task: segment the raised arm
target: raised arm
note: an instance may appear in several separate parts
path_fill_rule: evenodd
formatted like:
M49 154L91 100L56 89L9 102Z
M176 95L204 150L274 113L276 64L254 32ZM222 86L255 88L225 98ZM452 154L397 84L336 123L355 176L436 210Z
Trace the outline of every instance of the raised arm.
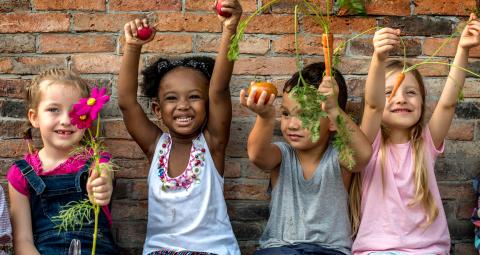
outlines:
M232 108L229 84L233 70L234 62L229 61L227 57L231 37L235 34L238 23L242 13L242 8L238 0L223 0L222 13L230 13L231 17L225 17L218 15L223 25L223 30L220 44L209 88L209 107L208 120L205 132L205 136L217 168L221 175L223 173L223 168L225 151L229 140L231 119L232 119Z
M323 104L322 108L327 113L328 117L334 128L338 132L339 128L337 120L340 118L344 120L346 129L349 137L347 146L353 151L353 160L356 162L352 169L349 169L349 162L341 159L340 164L342 168L354 172L360 172L369 161L372 153L371 145L367 138L360 129L346 113L339 107L337 105L338 86L336 85L335 80L328 76L325 76L318 89L319 93L327 96L327 100Z
M389 53L395 46L399 44L399 40L398 36L401 31L389 28L383 28L375 33L373 41L374 47L374 54L373 54L369 70L365 87L365 101L364 110L360 127L362 131L366 136L370 143L373 143L375 137L380 129L382 115L385 105L386 98L385 95L385 64Z
M40 255L34 244L33 238L31 217L31 213L29 200L26 196L17 191L14 187L9 184L9 189L10 211L11 219L13 230L13 243L14 249L16 254L25 254Z
M143 26L148 27L147 21L137 19L124 25L125 39L125 45L119 77L118 83L118 103L119 107L122 112L124 122L129 133L147 156L150 161L153 156L155 148L155 144L157 137L161 134L161 130L153 123L149 119L137 100L138 78L138 74L139 62L142 45L152 40L155 34L154 32L147 40L141 40L137 38L137 30Z
M266 170L272 170L277 169L281 162L281 154L280 150L276 145L272 144L272 141L275 124L275 110L273 103L275 99L275 95L271 94L268 101L265 105L265 100L267 96L267 92L263 91L256 104L254 101L256 90L255 88L250 91L250 95L246 98L246 92L242 88L240 95L240 102L242 106L246 107L257 114L256 121L252 130L249 134L247 148L249 159L252 163L261 169Z
M454 60L453 65L451 69L442 93L435 109L429 122L429 127L434 144L437 148L441 146L447 134L455 112L455 107L457 103L458 96L464 85L466 73L460 68L466 68L468 62L469 50L474 47L478 46L480 43L480 23L475 15L471 13L469 22L466 26L461 35Z

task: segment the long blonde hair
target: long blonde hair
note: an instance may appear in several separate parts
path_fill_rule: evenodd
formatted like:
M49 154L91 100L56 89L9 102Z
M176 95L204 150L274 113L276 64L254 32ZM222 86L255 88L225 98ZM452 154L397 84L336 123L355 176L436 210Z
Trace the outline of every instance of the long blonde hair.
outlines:
M427 227L434 222L438 215L439 211L429 187L428 169L425 161L424 148L424 144L422 134L424 128L425 102L426 93L425 88L421 74L415 69L410 71L418 83L422 100L421 113L420 117L417 123L411 127L410 134L410 140L413 148L414 166L414 170L415 194L413 199L408 205L412 207L419 204L424 208L426 215L426 221L422 226ZM358 172L352 178L352 182L349 191L350 192L349 199L352 229L352 236L355 236L358 230L360 222L361 192L361 178ZM379 155L382 172L382 185L385 186L384 178L387 146L389 139L389 129L382 124L381 127L381 133L382 137L380 147ZM386 65L386 78L397 72L403 70L403 62L396 60L389 60Z

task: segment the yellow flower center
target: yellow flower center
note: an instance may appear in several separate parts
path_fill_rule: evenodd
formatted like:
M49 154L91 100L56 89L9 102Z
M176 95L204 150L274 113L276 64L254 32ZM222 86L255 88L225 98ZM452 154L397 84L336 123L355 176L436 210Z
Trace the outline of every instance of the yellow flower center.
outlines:
M82 115L78 118L80 118L80 120L86 120L87 116L86 115Z
M87 105L91 106L95 104L96 100L95 98L89 98L87 102Z

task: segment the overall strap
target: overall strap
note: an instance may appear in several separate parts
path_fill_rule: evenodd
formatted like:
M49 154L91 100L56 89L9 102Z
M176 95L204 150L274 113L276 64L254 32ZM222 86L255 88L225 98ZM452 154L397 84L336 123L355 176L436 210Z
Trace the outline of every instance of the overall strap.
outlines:
M24 177L35 191L37 195L40 195L45 190L46 186L42 179L36 173L33 168L26 160L22 159L14 162L17 167L21 170L22 174Z

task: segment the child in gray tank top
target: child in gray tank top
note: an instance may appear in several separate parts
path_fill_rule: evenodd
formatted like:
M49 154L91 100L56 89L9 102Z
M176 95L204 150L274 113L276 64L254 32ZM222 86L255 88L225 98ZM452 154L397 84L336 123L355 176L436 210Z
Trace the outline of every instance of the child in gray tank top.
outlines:
M303 127L298 115L301 110L298 102L289 96L289 92L298 84L299 74L294 74L284 87L281 109L281 132L286 142L272 143L276 114L273 104L276 95L268 95L264 91L255 103L256 92L253 88L248 97L243 89L240 96L241 104L257 114L256 122L248 138L248 158L259 168L270 171L272 190L272 197L270 205L270 217L260 241L260 250L255 251L255 255L308 254L349 254L352 242L349 215L348 192L352 172L359 172L368 162L371 155L371 145L358 127L344 112L347 98L346 84L341 74L336 70L333 77L322 77L325 70L324 62L307 65L302 71L302 77L307 83L317 87L318 92L327 96L321 107L328 117L320 118L319 139L312 141L311 132ZM337 121L340 117L344 120L349 134L347 145L353 152L354 166L348 169L349 162L340 159L331 139L337 128Z

